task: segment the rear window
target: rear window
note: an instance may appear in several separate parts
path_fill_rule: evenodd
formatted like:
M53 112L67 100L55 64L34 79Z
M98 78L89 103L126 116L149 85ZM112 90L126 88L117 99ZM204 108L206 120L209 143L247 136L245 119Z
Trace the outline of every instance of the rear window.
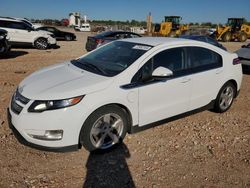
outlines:
M113 34L114 34L114 32L108 31L107 32L103 32L99 34L96 35L96 38L100 38L109 36Z

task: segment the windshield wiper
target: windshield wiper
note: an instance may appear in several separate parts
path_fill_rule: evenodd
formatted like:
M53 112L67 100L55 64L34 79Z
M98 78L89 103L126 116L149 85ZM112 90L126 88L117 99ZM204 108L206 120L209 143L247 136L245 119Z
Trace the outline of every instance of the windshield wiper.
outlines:
M85 62L84 62L81 64L87 67L98 71L99 72L100 72L105 75L107 74L104 70L97 66L93 64Z
M107 75L107 74L104 70L97 66L93 64L86 62L87 61L83 62L79 61L79 59L75 59L71 60L71 63L79 63L79 65L84 66L90 69L95 70L103 74L103 75Z

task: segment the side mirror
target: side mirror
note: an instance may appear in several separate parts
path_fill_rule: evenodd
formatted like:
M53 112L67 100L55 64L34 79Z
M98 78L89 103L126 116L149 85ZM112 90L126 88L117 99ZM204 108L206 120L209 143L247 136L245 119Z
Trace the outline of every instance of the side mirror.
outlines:
M154 79L159 80L164 80L172 76L173 74L174 73L170 70L164 67L161 67L161 66L157 68L153 71L152 76Z

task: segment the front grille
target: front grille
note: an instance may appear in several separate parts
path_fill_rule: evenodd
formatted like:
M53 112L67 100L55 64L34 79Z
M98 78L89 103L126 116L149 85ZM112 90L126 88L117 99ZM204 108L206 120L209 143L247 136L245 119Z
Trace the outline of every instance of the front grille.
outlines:
M19 114L20 114L23 109L23 106L19 105L17 102L17 101L24 105L25 105L31 100L21 95L18 90L14 93L14 94L11 101L11 109L14 113Z

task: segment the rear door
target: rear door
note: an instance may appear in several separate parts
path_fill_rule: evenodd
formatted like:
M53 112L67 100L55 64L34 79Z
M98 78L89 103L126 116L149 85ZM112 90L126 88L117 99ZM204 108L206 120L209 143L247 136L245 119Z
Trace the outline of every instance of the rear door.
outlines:
M192 84L192 92L190 102L190 110L196 109L204 106L208 104L215 99L219 91L222 84L223 71L222 56L215 52L209 49L200 47L187 47L188 61L188 67L191 74Z
M31 28L26 24L22 22L15 22L9 21L11 22L8 22L7 26L9 29L10 37L10 41L18 43L32 43L33 41L33 32L34 32L32 28Z

